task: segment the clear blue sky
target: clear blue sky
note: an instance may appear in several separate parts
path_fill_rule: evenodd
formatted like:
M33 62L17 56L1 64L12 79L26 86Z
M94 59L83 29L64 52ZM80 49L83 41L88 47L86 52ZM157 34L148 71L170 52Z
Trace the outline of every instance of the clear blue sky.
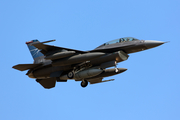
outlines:
M0 119L3 120L68 120L121 120L180 120L180 27L180 0L87 0L33 0L29 1L19 0L0 0L0 35L1 39L0 50L1 56L0 105ZM170 42L159 47L138 53L131 54L128 60L118 64L118 67L128 68L125 73L110 77L116 81L91 85L84 89L80 87L80 82L70 81L66 83L57 83L55 88L48 90L44 89L32 79L25 76L26 72L21 72L11 68L12 66L21 63L32 63L33 60L24 42L34 39L42 41L56 39L57 41L49 44L81 50L90 50L105 42L118 38L130 36L141 39L149 40L170 41Z

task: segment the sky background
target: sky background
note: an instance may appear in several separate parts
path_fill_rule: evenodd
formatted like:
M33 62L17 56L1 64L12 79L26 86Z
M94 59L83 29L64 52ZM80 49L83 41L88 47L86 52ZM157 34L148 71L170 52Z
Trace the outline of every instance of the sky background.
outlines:
M0 0L0 32L1 42L0 47L1 59L0 66L1 64L0 95L0 119L3 120L68 120L111 120L180 120L180 27L180 0L87 0L33 0L29 1L21 0ZM149 40L170 41L170 42L156 48L137 53L131 54L128 60L118 64L118 67L127 68L127 71L118 75L110 77L116 81L91 85L84 88L80 87L80 82L70 81L63 83L57 83L55 88L51 89L45 89L33 79L28 78L25 71L24 73L11 68L17 64L30 63L34 62L24 42L34 39L41 41L56 39L56 41L48 44L81 50L91 50L104 43L111 40L123 37L128 37L131 36L140 39Z

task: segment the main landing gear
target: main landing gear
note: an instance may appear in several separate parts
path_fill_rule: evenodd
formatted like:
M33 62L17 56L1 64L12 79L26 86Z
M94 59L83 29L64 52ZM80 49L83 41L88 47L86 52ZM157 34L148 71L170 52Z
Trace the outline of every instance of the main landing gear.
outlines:
M88 81L87 80L83 80L81 83L81 87L85 88L88 84Z
M82 80L81 85L81 87L85 88L88 84L88 81L86 80ZM69 72L67 75L67 76L69 79L73 79L74 77L74 72Z

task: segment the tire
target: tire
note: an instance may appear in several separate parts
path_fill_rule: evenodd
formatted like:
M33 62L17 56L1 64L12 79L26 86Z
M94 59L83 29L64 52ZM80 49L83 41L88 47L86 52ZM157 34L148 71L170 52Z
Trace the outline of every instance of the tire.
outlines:
M85 88L88 84L88 81L87 80L83 80L81 83L81 87Z
M74 77L74 73L73 72L69 72L67 75L68 78L71 79Z

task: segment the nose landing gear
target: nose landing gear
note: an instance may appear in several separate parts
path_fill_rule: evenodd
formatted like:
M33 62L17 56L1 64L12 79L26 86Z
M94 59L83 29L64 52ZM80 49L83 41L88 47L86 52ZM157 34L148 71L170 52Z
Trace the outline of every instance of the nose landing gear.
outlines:
M117 67L117 62L115 60L115 73L119 73L117 72L119 71Z

